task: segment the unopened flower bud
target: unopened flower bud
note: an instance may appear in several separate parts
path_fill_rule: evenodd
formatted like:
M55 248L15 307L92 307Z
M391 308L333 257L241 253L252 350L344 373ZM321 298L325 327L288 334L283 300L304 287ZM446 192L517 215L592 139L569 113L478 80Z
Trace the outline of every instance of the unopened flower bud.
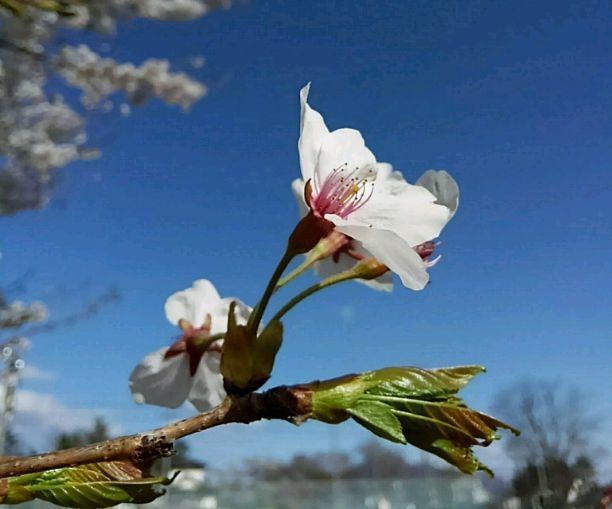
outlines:
M224 386L227 393L240 396L254 391L261 387L269 378L273 367L276 355L282 343L283 328L281 322L277 320L270 323L258 336L245 326L236 324L234 313L235 303L231 303L228 318L228 327L225 338L220 368L224 381Z
M320 240L308 255L308 261L312 263L335 255L351 244L351 239L344 234L336 230L332 230L327 236Z
M354 266L353 271L357 278L369 280L378 278L387 272L389 268L374 258L367 258L359 262Z

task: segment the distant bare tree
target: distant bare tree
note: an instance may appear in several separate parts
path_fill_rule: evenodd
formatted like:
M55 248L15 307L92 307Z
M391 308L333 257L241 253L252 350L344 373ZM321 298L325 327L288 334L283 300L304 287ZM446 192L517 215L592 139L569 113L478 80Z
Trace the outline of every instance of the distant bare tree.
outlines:
M108 427L104 418L98 416L95 419L90 429L86 429L70 432L60 433L56 438L54 448L59 450L83 446L88 444L105 440L109 438Z
M515 384L499 393L494 404L494 410L522 431L521 437L508 440L505 444L508 453L518 466L541 463L552 458L562 459L569 462L576 460L579 456L589 452L590 436L598 427L597 420L588 409L584 395L576 387L568 387L549 381L533 381L525 380Z
M512 480L512 490L514 495L534 507L593 507L590 503L597 499L598 488L595 479L594 445L591 436L598 426L598 421L588 407L587 399L579 389L548 381L523 380L498 393L493 409L522 431L521 437L506 441L505 446L516 467Z
M372 440L365 443L359 449L361 460L360 462L350 466L344 473L344 477L351 478L400 478L409 475L411 468L405 459L403 455L387 447L383 446L380 442Z

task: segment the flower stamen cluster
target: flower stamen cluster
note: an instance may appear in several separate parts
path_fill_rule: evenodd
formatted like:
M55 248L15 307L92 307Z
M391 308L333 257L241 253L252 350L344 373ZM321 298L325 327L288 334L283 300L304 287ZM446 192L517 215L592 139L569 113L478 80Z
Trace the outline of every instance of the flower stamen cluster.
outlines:
M334 214L342 218L346 218L352 213L364 206L371 199L374 189L374 180L376 175L372 167L361 169L357 167L348 172L348 162L344 164L334 169L326 175L325 179L321 183L321 175L316 171L314 175L314 192L308 202L311 209L317 215L323 218L325 214Z
M190 375L194 377L202 357L207 352L216 352L220 353L222 351L221 344L217 337L211 337L212 317L208 312L201 327L195 327L188 321L184 319L180 319L178 324L183 333L174 344L170 346L164 355L163 359L168 359L184 353L188 354L189 360L189 367Z

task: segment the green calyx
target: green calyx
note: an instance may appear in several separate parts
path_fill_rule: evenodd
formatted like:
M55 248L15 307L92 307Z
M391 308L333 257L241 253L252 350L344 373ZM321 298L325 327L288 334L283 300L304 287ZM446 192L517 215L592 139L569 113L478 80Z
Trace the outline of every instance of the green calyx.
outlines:
M278 320L271 321L258 336L246 326L236 324L234 311L236 303L231 303L228 320L228 329L225 335L220 369L224 379L225 388L229 395L243 395L254 391L264 385L271 375L276 355L282 343L283 331L282 323Z

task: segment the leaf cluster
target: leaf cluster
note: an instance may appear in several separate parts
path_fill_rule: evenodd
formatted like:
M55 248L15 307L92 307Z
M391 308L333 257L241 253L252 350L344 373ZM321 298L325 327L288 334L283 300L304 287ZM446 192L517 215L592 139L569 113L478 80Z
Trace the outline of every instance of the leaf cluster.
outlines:
M507 429L518 435L518 430L488 415L471 409L457 396L457 392L477 374L485 370L479 366L466 366L430 370L412 367L389 368L322 383L313 384L313 417L324 422L337 423L350 418L375 434L390 441L404 444L408 443L438 456L467 474L482 470L493 476L492 471L478 460L472 450L472 446L487 446L498 437L497 429Z

